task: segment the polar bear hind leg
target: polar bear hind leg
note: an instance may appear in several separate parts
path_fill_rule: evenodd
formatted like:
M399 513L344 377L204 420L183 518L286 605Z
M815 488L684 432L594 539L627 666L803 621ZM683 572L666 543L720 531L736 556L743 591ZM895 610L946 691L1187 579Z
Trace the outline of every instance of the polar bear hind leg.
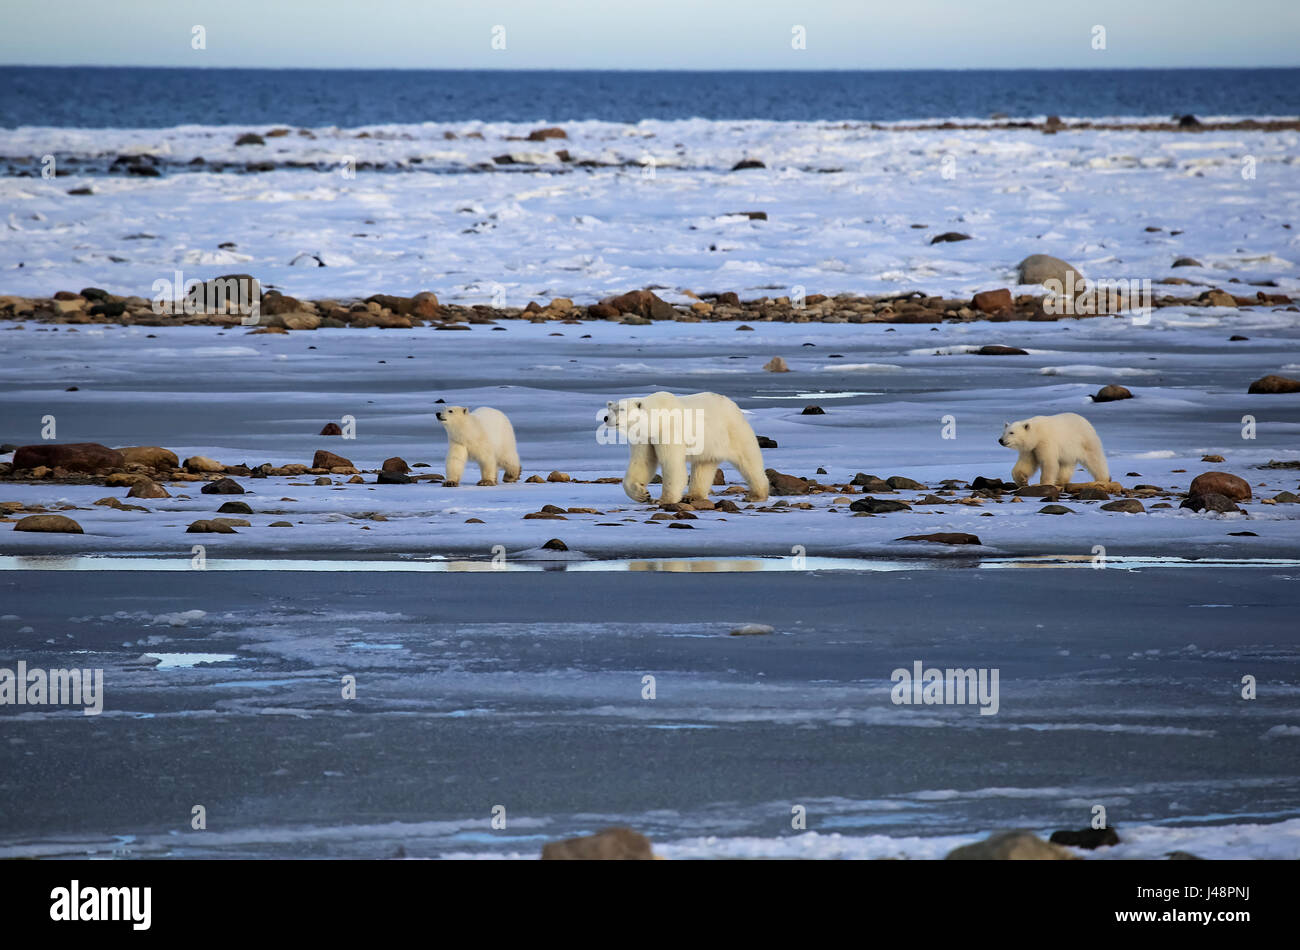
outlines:
M732 460L748 487L745 500L753 502L765 501L768 497L770 488L769 483L763 464L762 456L756 439L752 439L750 445L746 447L741 457Z
M1081 462L1096 482L1109 482L1110 480L1108 464L1099 440L1091 440L1086 447Z
M495 486L497 482L498 465L495 454L485 452L475 459L480 469L481 478L477 484L479 486Z
M442 484L446 487L454 487L459 484L468 457L468 453L465 445L453 442L449 446L445 464L446 469L445 478Z
M507 483L515 482L519 479L521 472L521 464L516 450L499 459L500 464L504 470L503 481Z

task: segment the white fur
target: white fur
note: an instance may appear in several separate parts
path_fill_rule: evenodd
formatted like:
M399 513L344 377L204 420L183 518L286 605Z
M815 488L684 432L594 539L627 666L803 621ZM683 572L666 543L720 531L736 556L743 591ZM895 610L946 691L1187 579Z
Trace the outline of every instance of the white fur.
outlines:
M680 397L664 391L641 397L634 397L608 403L605 421L625 435L631 451L622 487L633 501L646 502L651 498L647 486L657 470L662 468L662 487L660 503L675 503L687 498L707 499L720 463L733 464L748 485L747 500L760 501L767 499L769 487L756 435L741 409L729 398L709 391Z
M1087 419L1075 413L1063 413L1049 416L1038 416L1005 424L999 443L1020 452L1012 471L1012 480L1019 485L1026 485L1034 473L1041 469L1040 484L1051 484L1063 487L1071 481L1077 465L1082 464L1096 482L1109 482L1109 470L1100 438Z
M444 487L455 487L460 481L467 459L473 460L480 468L480 486L496 486L498 469L504 469L504 482L512 482L518 479L521 469L513 427L505 414L493 408L481 407L470 412L466 407L452 406L439 410L436 415L447 432L449 445L446 461Z

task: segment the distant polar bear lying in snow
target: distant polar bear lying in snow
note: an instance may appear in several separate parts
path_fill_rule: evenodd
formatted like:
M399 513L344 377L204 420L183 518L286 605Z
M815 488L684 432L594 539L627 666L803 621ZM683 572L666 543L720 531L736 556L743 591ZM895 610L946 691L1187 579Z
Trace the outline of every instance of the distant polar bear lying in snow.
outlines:
M515 482L519 477L521 470L513 428L505 414L493 408L483 407L471 411L461 406L452 406L436 411L436 417L446 429L449 441L443 487L455 487L460 481L467 459L472 459L480 466L481 479L477 484L481 486L493 486L497 484L498 469L504 469L504 482Z
M734 465L748 485L747 500L762 501L768 497L769 486L757 437L741 409L729 398L709 391L680 397L665 391L608 403L603 418L605 425L619 432L619 441L626 441L631 449L623 485L628 498L643 503L652 499L647 486L658 468L662 467L661 504L681 502L684 494L690 499L707 499L720 463Z
M1019 485L1026 485L1035 471L1041 470L1040 484L1051 484L1062 488L1071 480L1077 465L1082 464L1096 482L1109 482L1109 471L1100 438L1087 419L1075 413L1063 413L1049 416L1038 416L1005 424L999 443L1021 453L1012 470L1012 480Z

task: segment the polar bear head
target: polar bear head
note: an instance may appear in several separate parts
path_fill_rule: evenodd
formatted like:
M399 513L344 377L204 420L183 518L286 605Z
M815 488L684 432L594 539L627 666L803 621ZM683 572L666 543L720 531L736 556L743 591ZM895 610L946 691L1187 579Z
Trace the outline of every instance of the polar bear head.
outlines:
M1014 422L1005 422L1003 431L998 441L1003 446L1022 451L1032 449L1035 444L1035 434L1031 429L1031 420L1022 420Z
M450 437L455 438L459 433L463 433L470 419L470 411L467 407L459 406L449 406L438 410L435 414L437 419L444 427Z
M643 399L633 398L627 398L608 402L603 417L604 425L616 430L626 438L632 433L644 433L648 424L649 416Z

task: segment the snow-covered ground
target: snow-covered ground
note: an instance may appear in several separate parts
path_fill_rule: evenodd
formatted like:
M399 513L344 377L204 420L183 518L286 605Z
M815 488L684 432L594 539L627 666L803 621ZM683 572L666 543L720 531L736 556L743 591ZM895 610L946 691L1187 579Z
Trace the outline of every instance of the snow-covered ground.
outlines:
M8 227L0 233L0 292L36 295L91 285L126 294L146 294L155 280L248 272L299 297L434 291L447 302L521 306L533 297L568 296L581 302L643 286L778 296L799 285L809 293L922 291L960 296L1014 282L1017 261L1040 251L1068 259L1092 278L1135 279L1181 276L1200 286L1274 280L1286 291L1299 289L1300 133L1208 132L1198 134L1084 130L1045 135L1037 131L941 130L898 132L822 123L692 120L625 124L589 121L566 124L568 138L526 142L531 126L489 123L314 130L310 138L293 133L252 146L233 145L243 128L196 126L157 130L0 129L0 155L38 174L48 154L67 177L0 177L0 201ZM150 154L166 164L161 179L101 173L118 154ZM211 163L304 162L326 170L287 168L261 173L187 171L195 157ZM617 167L578 168L555 157L560 151ZM970 234L970 241L930 245L931 237L950 230ZM729 171L745 158L762 160L767 168ZM1202 266L1170 269L1179 257L1194 257ZM508 153L520 163L494 166L492 158ZM93 196L69 196L76 186L92 186ZM366 171L367 161L401 171ZM758 211L768 220L752 220L737 213Z
M1263 499L1300 488L1300 471L1256 467L1272 460L1300 460L1300 395L1247 395L1248 382L1268 373L1294 373L1300 354L1300 330L1291 313L1161 309L1144 326L1124 317L1032 323L919 326L757 324L754 332L736 332L733 324L543 325L509 322L465 332L350 330L255 336L212 328L35 327L0 332L7 356L0 373L1 442L38 442L45 415L55 416L58 440L166 446L183 458L199 453L227 464L310 463L316 449L329 449L370 470L398 455L422 472L442 472L446 444L434 403L501 408L514 420L526 477L560 471L580 480L622 476L628 449L598 442L598 417L607 400L659 390L721 392L740 402L757 432L779 443L763 453L769 468L829 483L846 483L857 473L914 478L936 491L943 479L1009 478L1015 454L997 444L1003 421L1064 411L1079 411L1094 423L1108 452L1112 476L1126 487L1154 484L1171 495L1145 498L1146 514L1104 512L1099 501L1069 503L1073 516L1042 515L1035 499L948 503L873 517L853 517L838 492L788 498L812 510L761 511L742 505L741 513L698 512L690 530L671 530L614 484L552 483L476 487L477 472L457 489L423 481L410 485L314 483L315 477L239 479L255 513L236 535L191 535L184 531L195 518L210 517L228 496L202 495L199 483L171 483L172 498L144 500L145 513L92 504L126 489L45 483L2 485L0 501L70 506L85 535L0 532L0 553L152 553L188 560L191 544L201 540L212 556L489 555L500 544L511 558L554 537L594 557L791 555L797 545L807 557L916 554L903 535L957 530L979 535L987 554L1091 555L1098 544L1114 556L1294 557L1300 554L1300 504L1263 504ZM1212 469L1238 473L1255 487L1245 514L1195 513L1177 506L1195 474ZM1129 386L1136 398L1094 405L1087 396L1111 381ZM965 351L988 342L1020 345L1029 356L984 357ZM596 509L559 520L523 520L544 505ZM356 439L316 436L325 422L355 418ZM786 357L792 372L774 375L760 368L773 354ZM931 492L915 491L891 496L913 503ZM809 403L823 406L825 415L801 415Z

